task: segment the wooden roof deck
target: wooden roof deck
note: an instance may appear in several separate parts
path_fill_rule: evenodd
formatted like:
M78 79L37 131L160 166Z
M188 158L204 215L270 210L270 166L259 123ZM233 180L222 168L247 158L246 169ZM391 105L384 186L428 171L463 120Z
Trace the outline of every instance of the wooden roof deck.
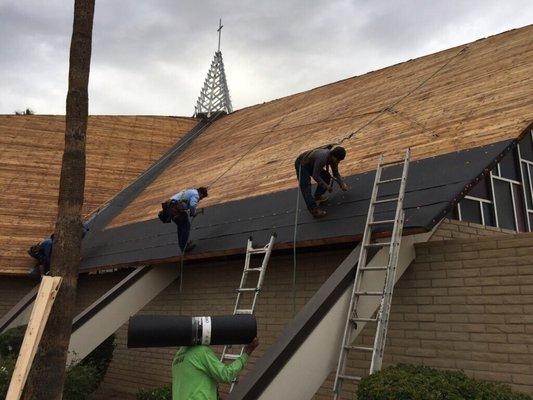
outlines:
M406 147L411 146L414 159L422 159L517 137L533 118L533 25L532 25L414 60L235 112L218 120L181 154L173 165L168 168L108 226L115 227L156 218L161 202L182 188L211 185L209 198L203 201L203 207L275 192L296 187L293 161L300 152L323 144L337 141L375 119L344 145L348 152L347 159L341 165L341 174L352 175L375 169L377 155L384 152L388 158L399 158ZM418 86L448 62L447 66L389 111L382 111Z
M0 123L0 273L25 274L33 264L32 260L27 254L28 247L52 233L57 211L57 200L64 136L64 116L31 115L27 116L1 115ZM86 216L110 199L146 169L197 123L197 119L189 118L138 116L90 116L87 137L87 161L84 208L82 213Z

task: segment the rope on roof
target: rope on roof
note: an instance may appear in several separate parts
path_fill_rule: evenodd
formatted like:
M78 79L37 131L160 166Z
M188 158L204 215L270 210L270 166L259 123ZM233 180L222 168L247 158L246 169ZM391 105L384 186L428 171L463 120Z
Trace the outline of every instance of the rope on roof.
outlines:
M424 86L428 82L437 75L443 70L455 59L461 55L467 50L469 46L464 46L460 51L450 58L440 67L418 85L401 97L393 102L388 106L383 109L366 123L359 128L343 137L337 144L342 144L344 141L349 140L355 135L360 132L374 122L379 118L385 113L391 110L401 102L415 92Z
M248 149L232 164L217 177L206 187L210 188L223 177L236 165L253 150L262 143L265 138L269 137L268 133L272 132L284 121L286 117L298 109L295 107L280 118L278 121L270 130L266 131L264 136L262 136L260 140L255 143ZM309 95L309 93L307 93L303 100L304 101Z

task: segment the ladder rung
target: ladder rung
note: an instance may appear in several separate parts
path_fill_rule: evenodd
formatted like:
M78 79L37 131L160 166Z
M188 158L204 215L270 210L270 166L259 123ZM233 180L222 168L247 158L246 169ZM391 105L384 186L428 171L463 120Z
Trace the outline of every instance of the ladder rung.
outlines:
M365 271L380 271L387 270L388 268L388 266L372 266L370 267L364 267L360 268L360 270Z
M338 378L343 379L350 380L359 381L363 378L357 376L347 375L339 375Z
M239 288L235 290L238 292L255 292L261 290L258 288Z
M251 309L238 309L236 310L235 310L234 314L240 314L238 315L247 314L253 314L253 310Z
M363 318L358 317L354 318L351 318L351 321L356 322L377 322L378 320L378 318Z
M239 357L241 356L238 354L224 354L223 358L226 359L230 360L234 360L238 358Z
M404 159L400 160L392 161L380 164L380 167L385 167L390 166L403 164L406 161Z
M348 345L344 347L346 348L344 349L350 350L367 351L371 352L372 351L375 349L371 347L357 346Z
M391 198L379 200L374 201L373 205L374 204L381 204L385 203L394 202L398 201L400 199L397 197L393 197L395 198Z
M262 271L262 268L258 267L259 268L248 268L243 271L247 272L258 272Z
M373 225L390 224L394 224L396 220L392 219L391 220L387 220L373 221L369 223L369 225Z
M398 177L400 178L394 178L378 181L377 184L382 184L394 182L403 180L402 179L402 177Z
M380 296L384 295L384 292L369 292L359 291L354 293L357 295L360 296Z
M254 254L258 254L265 253L269 250L263 248L259 248L257 249L252 249L248 250L248 253Z
M365 245L364 247L375 247L379 248L383 247L390 246L390 242L381 242L379 243L370 243Z

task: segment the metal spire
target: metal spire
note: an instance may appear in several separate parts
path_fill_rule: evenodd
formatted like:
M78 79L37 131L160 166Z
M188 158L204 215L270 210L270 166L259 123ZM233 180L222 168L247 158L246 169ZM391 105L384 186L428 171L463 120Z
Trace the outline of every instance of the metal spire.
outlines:
M223 63L222 54L220 50L222 23L220 18L218 30L218 49L215 54L196 105L195 110L195 116L201 114L210 117L212 113L222 111L229 113L233 111Z

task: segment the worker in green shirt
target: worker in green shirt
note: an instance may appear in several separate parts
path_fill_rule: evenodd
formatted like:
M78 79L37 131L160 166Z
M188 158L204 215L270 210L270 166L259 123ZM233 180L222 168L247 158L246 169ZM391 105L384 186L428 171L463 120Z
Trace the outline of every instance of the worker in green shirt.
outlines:
M205 345L200 345L188 347L181 347L177 352L173 360L172 369L172 400L217 400L217 383L229 383L234 380L247 363L248 358L259 344L257 337L253 342L245 346L243 355L237 358L231 363L227 365L221 362L216 356L211 348Z

